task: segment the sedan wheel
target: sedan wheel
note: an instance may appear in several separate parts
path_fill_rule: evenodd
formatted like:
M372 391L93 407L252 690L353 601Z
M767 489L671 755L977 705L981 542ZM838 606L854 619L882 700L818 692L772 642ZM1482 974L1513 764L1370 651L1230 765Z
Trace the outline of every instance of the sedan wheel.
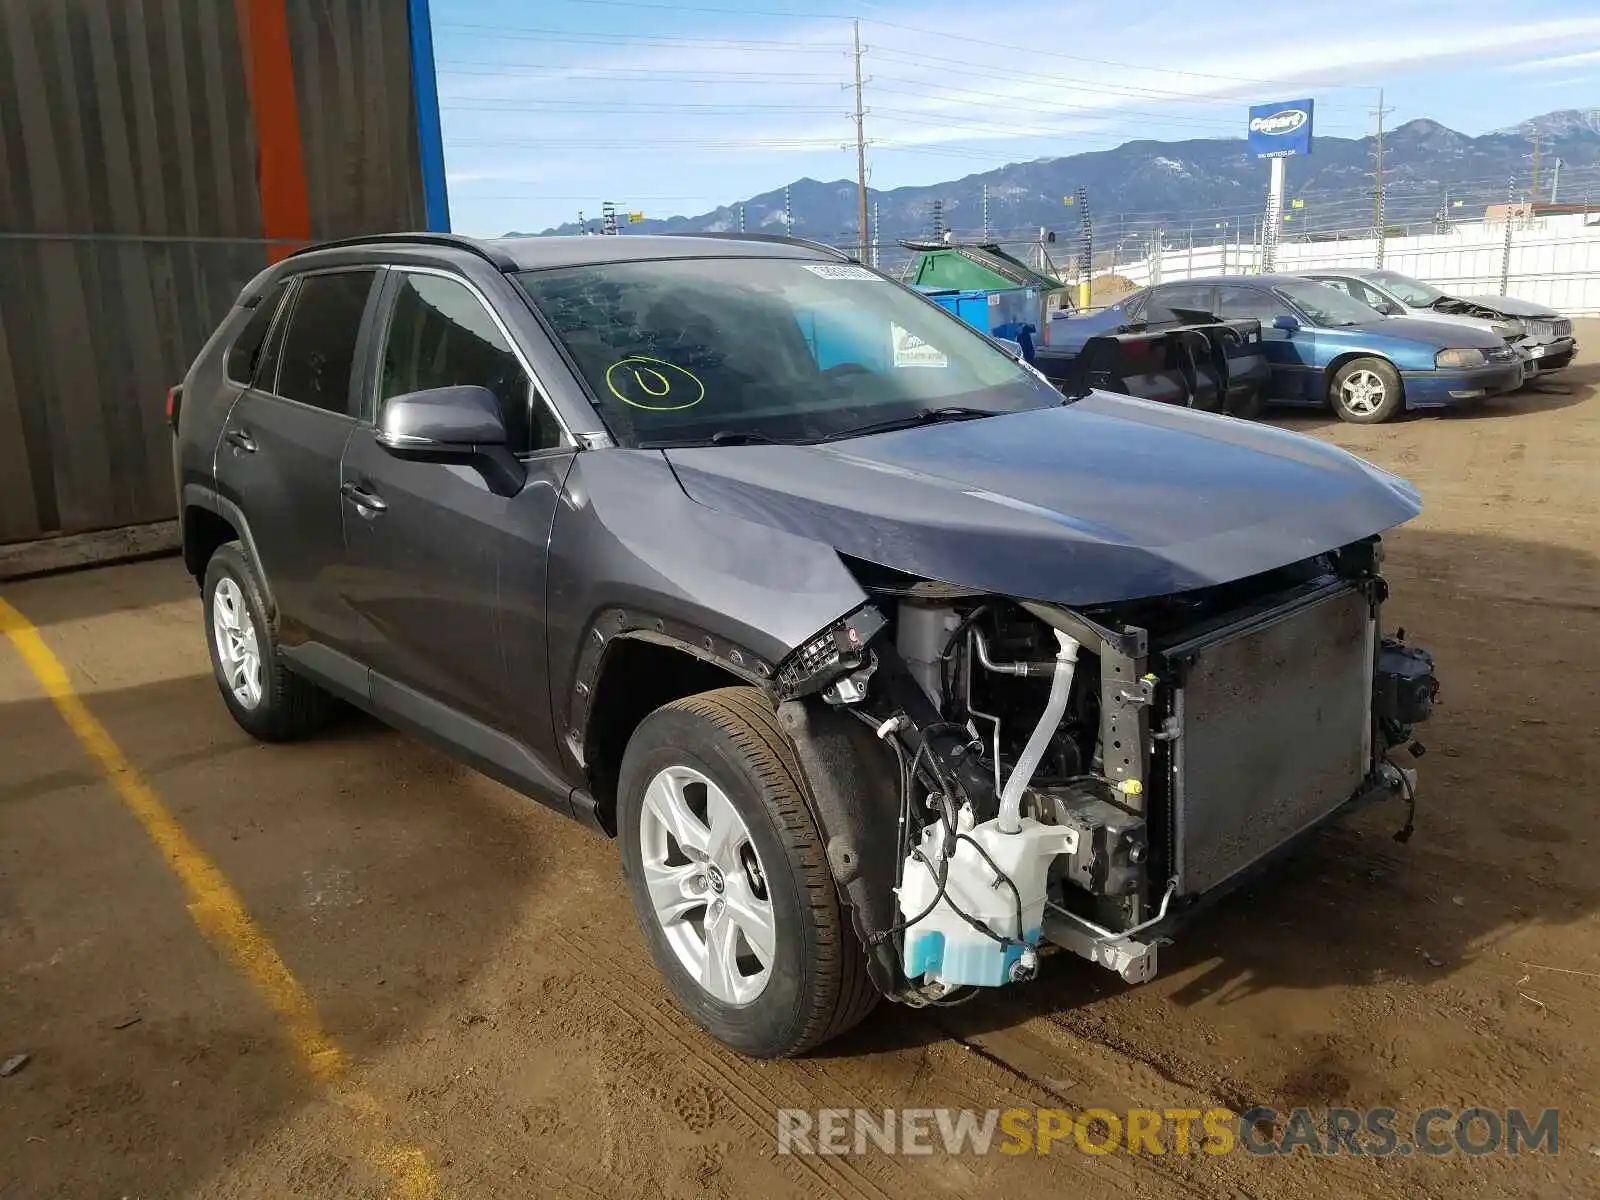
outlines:
M1386 397L1386 390L1383 380L1370 370L1360 370L1346 377L1340 389L1341 404L1353 415L1371 417L1379 411Z
M1360 424L1374 424L1386 421L1401 411L1403 404L1402 384L1399 375L1387 361L1374 357L1364 357L1347 362L1334 374L1329 386L1329 399L1336 414L1344 421Z

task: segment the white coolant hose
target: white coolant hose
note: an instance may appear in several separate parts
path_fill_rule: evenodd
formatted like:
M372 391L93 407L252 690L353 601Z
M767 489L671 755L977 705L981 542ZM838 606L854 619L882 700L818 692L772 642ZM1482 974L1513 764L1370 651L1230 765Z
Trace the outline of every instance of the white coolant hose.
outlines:
M1022 795L1029 785L1063 717L1068 701L1079 645L1077 641L1062 631L1056 630L1058 649L1049 697L1039 722L1026 744L1005 785L999 804L998 827L1001 833L1018 833L1020 829Z

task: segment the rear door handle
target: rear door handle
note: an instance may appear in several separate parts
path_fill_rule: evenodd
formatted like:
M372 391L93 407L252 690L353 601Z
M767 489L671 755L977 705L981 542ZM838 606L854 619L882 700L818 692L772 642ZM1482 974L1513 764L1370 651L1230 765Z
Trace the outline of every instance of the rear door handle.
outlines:
M225 434L226 441L239 450L248 453L254 453L257 449L257 444L248 431L238 427L230 427Z
M366 515L375 515L386 511L388 505L381 497L352 482L346 482L340 487L341 494L351 502Z

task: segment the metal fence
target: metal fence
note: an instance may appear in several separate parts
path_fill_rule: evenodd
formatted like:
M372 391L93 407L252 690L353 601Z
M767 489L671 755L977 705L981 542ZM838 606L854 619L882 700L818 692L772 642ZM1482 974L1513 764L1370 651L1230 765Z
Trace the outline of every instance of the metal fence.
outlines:
M1331 267L1383 267L1422 279L1454 294L1508 295L1539 303L1571 316L1600 316L1600 212L1556 215L1515 215L1508 219L1415 223L1401 230L1390 230L1381 242L1370 227L1282 238L1272 250L1275 270L1291 274ZM1234 222L1225 236L1201 240L1156 230L1118 239L1095 253L1091 275L1097 295L1131 287L1211 275L1261 273L1268 257L1258 223ZM997 244L1017 258L1070 284L1078 280L1077 248L1068 242L1047 242L1017 230L984 235L975 231L955 234L956 243ZM874 257L880 268L903 279L913 267L917 253L892 242L864 249L841 240L834 244L852 253Z
M136 3L129 0L10 0L0 6L0 542L165 519L176 512L163 401L241 288L282 244L263 220L259 91L271 87L281 117L286 109L311 238L424 226L406 5L385 0L273 0L269 3ZM274 30L240 28L241 13L260 21L264 12L278 22ZM279 52L276 76L263 75L262 42Z
M1507 295L1542 304L1571 316L1600 316L1600 219L1574 214L1455 223L1439 231L1384 238L1380 259L1378 239L1368 230L1298 241L1280 241L1275 248L1275 270L1291 274L1332 267L1363 268L1379 265L1418 278L1456 295ZM1260 272L1266 259L1265 247L1251 243L1175 247L1155 238L1144 255L1115 265L1114 271L1137 286L1215 274Z

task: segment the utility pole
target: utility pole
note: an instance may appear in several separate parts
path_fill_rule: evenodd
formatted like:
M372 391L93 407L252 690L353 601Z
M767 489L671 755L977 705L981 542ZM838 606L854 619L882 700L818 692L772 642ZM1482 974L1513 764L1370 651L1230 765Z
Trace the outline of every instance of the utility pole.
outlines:
M1384 264L1385 228L1385 201L1383 167L1383 138L1385 117L1391 110L1385 108L1383 89L1379 88L1378 108L1374 112L1377 121L1375 145L1375 162L1373 204L1373 221L1376 240L1375 265L1381 269Z
M860 238L864 254L869 240L867 176L865 154L866 142L864 130L863 84L862 65L863 50L860 39L859 19L853 22L853 40L856 146L858 165L858 210Z
M1078 265L1078 308L1080 312L1088 312L1092 298L1091 280L1093 268L1093 229L1087 188L1081 185L1075 193L1080 217L1080 239Z
M1540 186L1540 168L1541 164L1540 131L1539 127L1535 121L1532 134L1532 190L1536 194Z
M1554 160L1550 198L1550 202L1553 206L1557 201L1560 171L1562 161L1558 156Z
M1513 211L1516 206L1516 180L1514 176L1508 180L1506 215L1506 225L1504 237L1499 295L1504 296L1508 294L1509 277L1513 238Z

